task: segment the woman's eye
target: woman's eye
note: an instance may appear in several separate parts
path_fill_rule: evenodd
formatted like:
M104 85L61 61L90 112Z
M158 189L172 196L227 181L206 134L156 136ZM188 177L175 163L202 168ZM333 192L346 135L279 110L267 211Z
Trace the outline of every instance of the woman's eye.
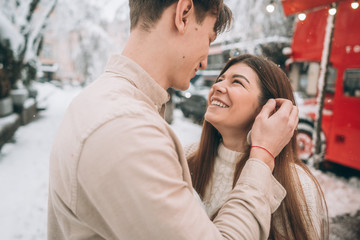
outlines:
M237 80L234 80L233 83L239 84L243 86L244 86L241 81Z
M217 83L223 81L223 79L217 79L215 83Z

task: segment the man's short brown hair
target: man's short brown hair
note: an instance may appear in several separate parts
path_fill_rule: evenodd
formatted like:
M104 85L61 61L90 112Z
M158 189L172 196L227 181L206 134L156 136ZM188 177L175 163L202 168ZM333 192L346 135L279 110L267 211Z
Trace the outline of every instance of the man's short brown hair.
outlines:
M143 30L149 31L160 18L164 10L174 3L179 0L129 0L130 14L130 25L132 30L140 23ZM192 0L195 8L196 19L200 24L208 14L212 15L217 16L217 20L214 27L214 31L217 33L220 33L224 31L230 26L232 15L231 11L223 2L223 0Z

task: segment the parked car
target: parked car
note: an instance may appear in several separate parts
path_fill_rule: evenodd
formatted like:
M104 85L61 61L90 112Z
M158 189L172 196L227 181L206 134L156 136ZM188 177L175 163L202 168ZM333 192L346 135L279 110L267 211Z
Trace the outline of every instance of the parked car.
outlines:
M177 98L175 105L176 107L180 108L183 113L184 117L190 117L197 121L202 121L204 115L206 111L208 98L208 94L212 84L213 84L213 81L207 79L202 76L198 76L198 77L191 80L189 89L182 91L177 91L175 94Z
M196 92L194 88L195 88L193 84L190 82L189 88L186 90L182 91L174 89L173 100L175 108L180 108L180 104L184 101L189 98Z
M192 117L196 120L201 121L206 111L207 105L207 99L200 95L195 94L190 97L191 98L186 99L180 103L180 108L182 111L185 117Z

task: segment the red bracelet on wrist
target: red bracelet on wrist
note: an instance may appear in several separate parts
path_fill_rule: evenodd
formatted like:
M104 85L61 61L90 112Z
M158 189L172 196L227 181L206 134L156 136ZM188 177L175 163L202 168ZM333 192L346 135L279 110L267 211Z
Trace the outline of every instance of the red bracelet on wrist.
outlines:
M255 147L253 148L259 148L265 150L268 154L272 155L271 156L274 160L275 162L275 158L273 154L265 148L260 146L251 146L251 148Z

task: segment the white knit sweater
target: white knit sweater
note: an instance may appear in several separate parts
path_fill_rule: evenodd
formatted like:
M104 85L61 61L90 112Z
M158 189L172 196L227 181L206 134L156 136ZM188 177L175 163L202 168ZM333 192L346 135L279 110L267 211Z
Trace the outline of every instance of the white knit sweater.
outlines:
M236 164L242 154L242 153L233 151L228 149L221 143L219 146L212 178L206 189L204 197L202 200L206 211L209 217L212 217L214 213L216 213L226 201L232 189L233 179ZM320 223L323 216L321 212L320 199L314 183L311 179L301 167L295 165L294 169L295 169L299 177L300 181L311 216L311 220L314 224L318 233L320 232ZM187 157L197 149L199 143L196 143L185 147L185 155ZM276 224L280 219L277 211L273 216L273 220L278 227L279 231L282 231L280 225Z

